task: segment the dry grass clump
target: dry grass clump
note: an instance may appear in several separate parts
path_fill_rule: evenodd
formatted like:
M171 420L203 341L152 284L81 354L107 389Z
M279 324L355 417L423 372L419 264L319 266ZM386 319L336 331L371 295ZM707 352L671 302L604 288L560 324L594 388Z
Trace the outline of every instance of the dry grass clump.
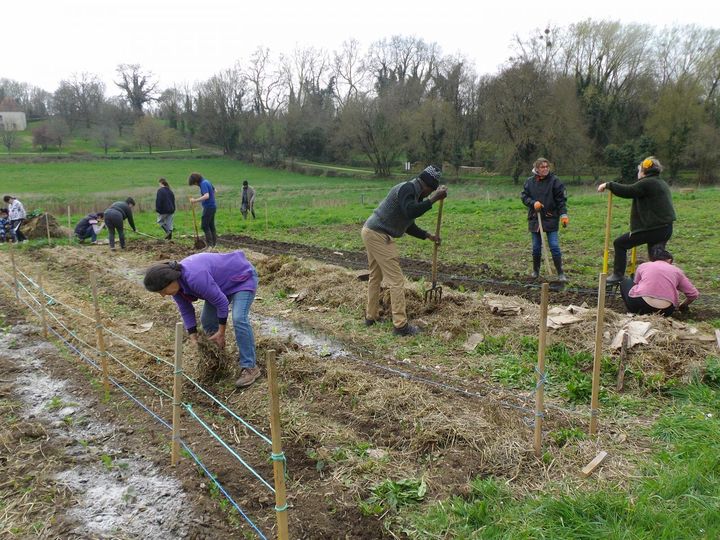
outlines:
M235 363L235 357L225 349L220 349L215 343L211 342L205 334L199 332L197 343L196 369L199 380L203 382L215 382L221 379L225 376L230 373L232 367Z

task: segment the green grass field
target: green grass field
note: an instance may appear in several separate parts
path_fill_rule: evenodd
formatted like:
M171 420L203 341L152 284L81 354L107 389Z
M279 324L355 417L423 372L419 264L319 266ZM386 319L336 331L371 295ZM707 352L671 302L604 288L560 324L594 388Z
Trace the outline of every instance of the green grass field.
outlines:
M304 175L283 170L255 167L231 159L207 158L203 159L131 159L46 162L0 162L0 189L21 198L28 210L46 210L60 217L63 224L70 205L73 222L89 211L104 209L112 202L130 195L138 201L137 222L142 232L155 233L154 198L159 175L166 177L176 193L180 209L176 217L177 234L192 233L193 227L187 197L197 193L186 181L189 172L199 171L213 182L218 191L219 208L217 222L219 233L249 234L258 238L312 244L337 250L361 250L360 226L395 181ZM530 244L524 209L519 200L520 187L507 178L493 177L450 184L450 195L445 205L440 256L442 262L489 266L493 274L505 277L527 274L530 263ZM717 261L720 233L714 225L716 209L720 207L720 191L716 188L685 188L674 192L674 199L678 216L673 237L668 246L678 263L703 292L720 293L720 272ZM576 285L594 286L601 269L607 196L596 193L593 186L568 184L570 226L560 233L567 271ZM257 191L256 220L243 221L239 212L241 184L246 178ZM614 197L612 238L626 231L629 219L629 202ZM431 244L407 237L398 242L403 256L430 259ZM428 230L434 227L436 212L432 211L417 221ZM647 257L641 250L640 261Z

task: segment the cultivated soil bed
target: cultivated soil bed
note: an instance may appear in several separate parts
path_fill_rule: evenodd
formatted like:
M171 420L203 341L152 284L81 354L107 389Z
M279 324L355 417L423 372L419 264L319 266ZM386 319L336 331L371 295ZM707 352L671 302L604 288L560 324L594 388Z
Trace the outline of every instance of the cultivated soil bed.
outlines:
M246 237L227 242L243 242L262 283L252 310L260 365L269 349L277 350L284 450L287 457L290 536L294 538L379 538L403 535L394 528L393 511L374 513L361 504L383 480L423 479L428 488L425 503L467 493L469 480L480 475L498 477L520 495L541 490L560 492L568 486L626 485L640 457L652 447L642 430L657 414L652 408L631 415L621 408L602 418L600 437L567 443L546 435L542 459L532 452L533 386L498 385L489 366L500 353L481 353L465 345L470 335L505 336L507 354L521 350L524 336L537 336L539 307L526 298L446 290L441 305L425 305L419 284L408 284L408 313L425 328L421 338L408 340L391 337L389 321L366 329L362 321L365 286L349 268L365 269L365 259L316 249L297 259L287 245L251 243ZM175 469L169 466L170 433L115 388L104 401L99 372L53 338L50 346L24 322L40 322L28 309L18 309L11 287L2 287L0 294L9 331L4 338L27 346L22 361L10 354L0 358L2 413L15 419L2 431L5 448L24 459L4 458L2 496L9 500L50 500L20 514L5 513L29 534L41 522L44 537L114 536L125 538L148 537L133 529L129 517L100 532L89 528L103 516L102 508L73 511L90 490L66 476L80 467L97 469L101 485L114 485L128 517L163 507L173 510L154 519L161 536L194 538L255 535L186 454ZM159 387L172 392L172 368L152 356L173 361L174 325L180 319L172 301L142 289L142 270L155 261L182 258L192 253L188 245L159 242L131 242L127 250L112 255L106 246L68 246L16 251L17 268L34 279L42 272L54 329L78 348L95 343L91 275L96 277L104 324L113 333L105 338L111 354ZM267 537L274 537L274 496L199 425L184 413L182 437ZM203 351L185 342L186 373L269 437L268 390L264 377L244 391L234 389L234 338L227 338L231 369L207 381ZM661 333L645 347L630 351L628 369L650 371L662 379L686 379L713 346L705 341L679 339L671 321L651 319ZM270 447L187 383L183 400L271 484ZM588 408L549 392L545 434L587 429ZM171 418L171 400L157 394L112 360L109 374L166 421ZM564 344L570 352L593 351L594 314L591 310L576 323L550 332L550 343ZM24 400L32 383L26 376L40 369L63 386L47 392L49 404L75 403L62 416L36 413L55 408ZM603 448L612 455L590 481L577 472ZM610 339L625 321L625 315L608 310L604 352L611 358ZM130 473L161 479L158 495L140 489ZM94 437L75 433L81 417L106 426ZM624 395L640 399L648 391L628 376ZM550 301L563 305L583 299L556 292ZM8 272L12 265L6 250L0 257ZM496 309L499 304L513 308L508 312Z

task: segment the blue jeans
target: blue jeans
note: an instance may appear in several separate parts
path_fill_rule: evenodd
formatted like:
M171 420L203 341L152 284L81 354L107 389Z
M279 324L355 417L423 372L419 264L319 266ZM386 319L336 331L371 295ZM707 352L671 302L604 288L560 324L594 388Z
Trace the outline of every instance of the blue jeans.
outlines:
M91 238L92 243L97 241L97 236L92 225L90 225L80 234L76 233L76 237L81 241Z
M552 231L550 232L546 232L546 236L549 247L553 257L560 257L562 255L559 244L559 231ZM541 256L542 248L541 237L539 232L531 232L532 238L532 252L533 256L537 257Z
M256 366L256 356L254 335L249 319L250 308L255 296L255 291L239 291L230 297L233 328L239 353L240 368L251 368ZM204 330L209 336L218 331L219 323L215 306L205 301L201 316L201 323Z

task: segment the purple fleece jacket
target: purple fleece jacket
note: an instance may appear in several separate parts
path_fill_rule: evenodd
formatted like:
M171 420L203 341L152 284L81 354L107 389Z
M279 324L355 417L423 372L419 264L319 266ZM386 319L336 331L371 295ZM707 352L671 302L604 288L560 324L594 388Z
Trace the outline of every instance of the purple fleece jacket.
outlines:
M229 310L229 297L240 291L257 291L257 273L242 251L237 251L228 253L203 253L192 255L180 261L182 269L179 280L180 290L173 298L178 306L186 330L194 330L197 325L195 310L192 303L201 298L215 307L220 324L226 324Z

